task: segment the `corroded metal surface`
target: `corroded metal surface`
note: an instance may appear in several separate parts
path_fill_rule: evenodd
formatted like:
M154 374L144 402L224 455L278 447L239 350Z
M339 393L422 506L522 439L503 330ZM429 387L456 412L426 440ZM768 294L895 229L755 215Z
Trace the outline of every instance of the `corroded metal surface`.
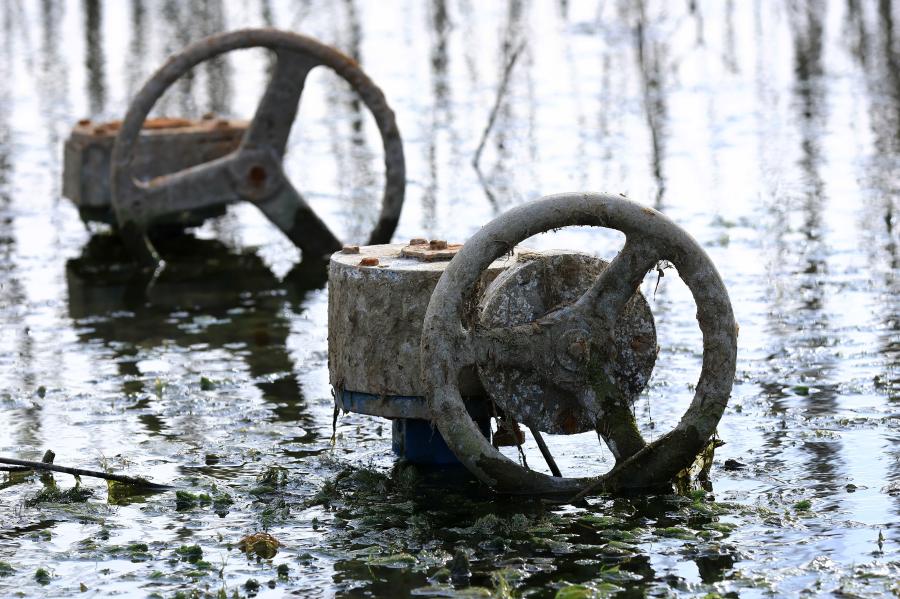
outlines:
M570 193L551 196L519 206L494 219L473 236L448 266L435 289L426 314L421 343L421 369L432 415L449 446L471 472L497 492L516 494L576 494L588 489L595 491L653 489L672 480L679 471L689 466L711 437L727 404L735 375L737 328L727 291L710 258L690 235L657 211L610 194ZM659 260L670 260L690 290L697 305L697 318L703 338L703 365L691 404L675 428L648 444L641 438L622 392L614 384L612 335L619 314L646 274ZM597 425L597 430L616 457L616 465L608 473L590 477L553 477L523 468L496 450L481 435L465 411L457 381L462 370L486 363L530 369L566 389L580 393L581 404ZM539 232L571 225L601 226L625 232L626 244L579 300L528 324L486 329L466 325L464 316L484 268L522 241ZM592 331L573 373L555 367L555 360L547 360L562 335L577 336L580 330Z
M308 73L317 66L326 66L348 82L373 115L384 145L386 177L381 213L368 243L388 242L398 222L405 190L405 167L402 144L393 113L382 92L349 57L308 37L272 29L246 29L212 36L191 45L168 60L145 84L132 101L117 137L113 152L111 180L112 199L120 231L133 252L147 262L157 263L160 259L145 233L150 226L173 215L241 201L251 201L307 255L319 257L341 248L341 244L288 180L281 167L286 144ZM274 52L276 59L271 78L238 149L216 160L148 180L140 180L135 161L137 140L143 123L156 102L171 85L198 64L232 50L262 46Z
M359 247L356 253L337 252L330 258L328 284L328 356L330 383L335 389L389 396L426 396L426 390L421 381L419 351L423 320L432 292L448 262L425 262L401 256L402 243ZM479 285L486 285L504 269L515 262L514 257L503 257L491 263L479 277ZM473 372L463 377L462 392L465 396L484 394ZM367 259L378 261L376 266L361 266L360 262Z
M551 311L573 303L588 289L609 263L600 259L578 253L554 252L520 255L517 264L504 271L486 290L479 307L479 326L487 329L520 325L536 321ZM528 426L552 434L571 434L593 430L595 424L578 399L579 394L565 390L533 371L486 362L478 365L479 376L489 394L502 410ZM652 314L643 295L638 292L629 299L615 324L612 336L615 348L612 358L613 384L622 391L626 401L631 405L647 384L657 355L656 333ZM574 329L556 339L552 354L546 358L555 362L555 368L563 371L577 371L583 356L591 343L598 344L604 341L598 330Z
M234 151L238 146L247 128L248 122L210 117L199 120L156 118L145 121L138 140L133 163L135 174L141 178L152 178L214 160ZM77 206L83 220L115 224L110 188L111 156L115 139L121 125L120 121L94 123L89 120L81 120L74 126L64 148L63 194ZM224 213L223 207L212 207L208 210L171 215L169 223L184 226L198 226L206 218Z
M453 258L462 246L460 243L448 243L443 240L431 240L430 242L423 239L413 239L409 244L401 249L401 255L427 262L434 261L448 261Z

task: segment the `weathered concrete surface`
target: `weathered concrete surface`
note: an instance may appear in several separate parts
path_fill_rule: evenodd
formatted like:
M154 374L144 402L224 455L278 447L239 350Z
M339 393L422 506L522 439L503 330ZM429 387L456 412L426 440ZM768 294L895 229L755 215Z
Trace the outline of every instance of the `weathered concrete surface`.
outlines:
M685 231L658 212L615 195L592 193L568 193L550 196L516 207L496 218L474 235L445 269L428 306L422 333L421 367L432 415L449 447L472 473L496 491L511 494L567 494L660 488L691 463L712 436L726 406L735 374L738 330L725 286L714 265L698 243ZM704 349L701 373L690 406L675 428L647 445L627 418L606 417L627 411L627 404L613 382L612 335L618 315L646 274L660 260L670 260L694 296ZM598 476L556 477L525 469L503 455L484 439L465 411L458 382L461 371L486 362L533 369L542 376L573 389L590 382L581 399L617 460L612 471ZM574 303L529 324L483 330L467 325L463 316L478 287L479 278L488 265L525 239L540 232L571 225L614 228L626 234L626 244L590 288ZM549 360L555 340L578 329L600 330L605 342L597 344L593 335L578 360L579 367L570 378Z
M520 254L517 263L499 275L486 290L479 307L479 326L488 329L534 322L551 311L576 302L591 286L609 263L601 259L573 252L543 252L532 254ZM571 434L595 430L596 424L580 402L579 395L543 378L536 371L487 362L478 364L478 374L493 401L516 420L541 431L556 434ZM615 349L612 355L613 384L621 390L627 403L632 405L649 380L658 351L653 315L643 295L637 292L628 301L615 323L612 337ZM605 340L598 330L576 330L556 339L552 354L546 357L560 373L579 369L579 356L587 350L587 344L602 344Z
M347 81L372 114L382 137L385 156L385 186L379 218L369 238L369 244L389 242L398 222L405 192L405 165L402 143L394 115L382 92L350 57L314 39L289 32L272 29L244 29L211 36L193 44L171 57L144 85L132 101L118 134L113 151L111 177L112 202L123 239L137 258L154 266L161 261L146 232L155 222L179 214L242 201L252 202L308 257L321 258L340 248L342 244L314 212L285 175L282 166L286 145L308 74L314 67L325 66ZM144 181L137 177L135 160L138 138L143 124L156 102L171 85L198 64L233 50L263 46L273 52L276 59L270 80L238 149L216 160Z
M335 389L391 396L426 396L427 388L422 384L420 364L420 345L424 316L434 288L449 262L443 261L422 261L401 256L404 244L361 246L357 254L338 252L332 255L329 266L328 345L330 382ZM516 262L514 256L504 256L491 263L479 278L479 285L486 285L504 269ZM460 391L465 395L481 395L484 391L471 371L463 380ZM359 266L367 258L378 258L378 267Z
M219 158L235 150L239 145L248 125L246 121L233 120L211 117L198 120L158 118L145 121L138 140L133 163L134 174L142 180L181 170ZM75 124L64 148L63 194L76 205L83 220L116 224L110 188L111 156L116 136L121 126L121 121L99 123L83 120ZM197 226L206 218L224 213L224 207L210 207L204 211L186 212L171 215L169 223L184 226Z

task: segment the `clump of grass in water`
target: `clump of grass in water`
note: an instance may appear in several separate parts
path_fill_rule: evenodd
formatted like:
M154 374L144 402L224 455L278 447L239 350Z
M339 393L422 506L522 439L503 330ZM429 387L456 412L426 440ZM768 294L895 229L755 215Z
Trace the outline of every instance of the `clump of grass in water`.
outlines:
M228 512L228 507L234 503L233 497L224 492L220 492L214 485L208 493L193 493L186 491L176 491L176 511L182 511L211 505L216 513L221 516Z
M174 551L177 556L178 556L180 560L195 564L200 561L203 555L202 549L197 545L183 545Z
M15 570L10 564L6 562L0 561L0 577L10 576L14 574Z
M559 589L555 595L555 599L591 599L603 597L611 597L626 589L610 583L605 582L596 584L569 584Z
M310 500L309 505L328 505L339 499L352 503L366 503L375 495L380 501L391 494L406 498L414 495L419 484L420 476L415 466L400 464L396 465L388 475L372 467L349 465L344 466L333 479L325 481L314 497Z
M94 494L92 490L76 485L77 486L64 490L60 490L54 486L45 487L35 495L25 500L25 505L29 508L40 504L49 503L66 504L87 502L85 501Z
M275 465L267 467L256 479L257 486L250 490L250 495L257 495L269 493L273 493L285 487L288 481L288 470L280 466Z
M47 569L42 568L38 568L35 573L34 577L37 582L42 585L50 584L51 576Z

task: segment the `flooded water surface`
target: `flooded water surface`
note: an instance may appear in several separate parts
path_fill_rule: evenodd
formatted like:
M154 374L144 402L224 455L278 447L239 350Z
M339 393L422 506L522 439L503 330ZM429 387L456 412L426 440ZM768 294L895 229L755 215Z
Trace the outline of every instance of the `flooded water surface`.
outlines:
M180 491L131 496L96 479L0 472L0 595L9 596L643 597L900 596L900 41L895 28L900 8L893 0L697 1L289 1L9 0L0 3L0 456L39 460L51 448L58 464L128 473L179 486ZM740 326L737 373L708 482L650 498L597 497L575 506L496 497L463 472L428 470L394 462L390 421L344 413L332 430L333 403L327 360L325 277L252 205L238 205L186 235L157 244L169 265L150 288L106 225L85 225L62 191L62 146L76 121L121 119L138 88L168 55L207 34L249 26L272 26L313 36L351 55L386 93L404 140L408 185L396 241L419 237L464 241L502 211L542 195L566 191L610 191L662 211L698 239L722 273ZM377 215L384 178L382 146L372 116L336 75L318 68L308 78L284 165L292 181L342 239L364 241ZM648 275L642 288L655 315L661 349L650 383L634 408L645 438L670 429L687 406L699 375L703 348L691 294L672 270ZM263 50L248 50L202 64L171 88L154 109L157 115L251 117L272 61ZM548 439L565 474L605 471L615 459L593 434ZM529 247L574 249L610 259L621 246L621 234L568 228L528 240ZM240 539L265 531L281 544L242 553ZM541 459L530 437L524 445L533 465Z

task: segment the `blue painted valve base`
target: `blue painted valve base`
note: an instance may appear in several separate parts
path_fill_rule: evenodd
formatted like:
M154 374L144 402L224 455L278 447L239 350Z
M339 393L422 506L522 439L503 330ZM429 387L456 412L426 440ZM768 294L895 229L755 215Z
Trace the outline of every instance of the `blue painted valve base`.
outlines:
M384 396L343 390L339 393L339 407L345 411L388 417L392 419L392 449L397 456L415 464L439 466L461 465L459 461L447 445L440 432L430 420L419 417L399 417L400 413L419 416L427 413L424 397L404 396ZM474 421L486 438L490 439L491 432L490 419L486 408L487 402L481 398L468 398L465 403L468 410Z

